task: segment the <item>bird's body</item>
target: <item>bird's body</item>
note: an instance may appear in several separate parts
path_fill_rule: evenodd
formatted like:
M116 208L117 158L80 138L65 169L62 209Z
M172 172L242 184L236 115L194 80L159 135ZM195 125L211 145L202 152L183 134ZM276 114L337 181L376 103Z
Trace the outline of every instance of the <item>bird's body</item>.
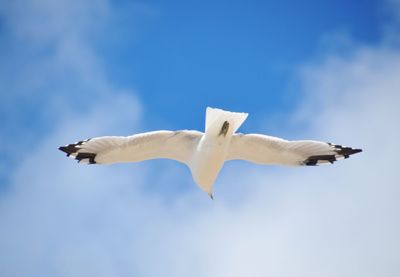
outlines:
M227 157L231 140L234 133L237 130L247 117L247 113L236 113L224 111L217 109L208 108L206 112L206 121L205 132L201 137L189 165L194 180L203 190L212 195L212 186Z
M317 165L325 163L332 163L339 159L347 158L351 155L363 151L361 150L323 142L306 140L300 141L289 141L264 135L254 134L245 135L236 133L237 130L246 119L248 114L230 112L218 109L207 108L205 132L185 130L179 131L161 131L149 132L126 137L111 136L94 138L60 147L59 149L80 162L92 164L106 164L124 162L137 162L150 159L161 158L173 159L185 164L190 168L194 181L206 192L212 197L212 187L222 167L227 160L241 159L260 164L272 164L298 166L305 165Z
M216 178L224 163L227 154L228 142L228 138L211 138L204 134L200 140L199 144L194 153L192 159L189 164L194 181L204 190L208 193L211 193L211 188Z

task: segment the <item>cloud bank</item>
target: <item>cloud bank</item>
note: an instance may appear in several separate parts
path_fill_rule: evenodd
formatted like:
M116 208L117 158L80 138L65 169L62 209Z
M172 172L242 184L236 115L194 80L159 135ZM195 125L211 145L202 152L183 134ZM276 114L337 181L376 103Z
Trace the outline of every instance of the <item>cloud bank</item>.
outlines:
M177 192L172 199L156 192L149 192L146 187L154 185L154 168L150 165L80 166L67 159L56 150L57 145L89 136L135 129L140 122L141 105L132 92L124 92L114 88L111 81L107 80L105 70L90 43L84 43L78 38L73 53L83 54L74 61L67 55L71 45L66 42L57 44L55 55L49 56L45 71L55 83L62 74L53 68L74 68L77 87L84 91L89 88L103 88L104 92L91 97L85 110L75 109L77 95L61 92L43 105L44 114L53 115L60 110L39 144L27 146L21 160L10 171L9 184L0 197L0 276L259 276L399 276L398 251L400 243L399 173L397 169L399 126L400 51L386 42L376 46L356 45L349 56L332 53L299 69L299 78L305 98L298 110L293 113L293 123L306 123L309 127L303 136L361 147L365 152L347 160L328 167L274 169L237 163L228 164L216 184L216 201L211 201L195 187L182 167L172 167L193 189ZM31 41L55 37L51 29L45 34L37 34L36 27L22 26L13 32ZM165 187L173 186L174 177L169 177L166 169L158 169ZM113 12L106 2L100 1L100 13ZM64 15L56 14L45 20L55 19L62 29ZM37 10L52 13L57 10L48 3ZM96 9L83 17L97 18ZM32 82L40 82L44 76L36 76ZM29 66L37 67L36 61L30 61ZM33 91L30 83L26 93Z

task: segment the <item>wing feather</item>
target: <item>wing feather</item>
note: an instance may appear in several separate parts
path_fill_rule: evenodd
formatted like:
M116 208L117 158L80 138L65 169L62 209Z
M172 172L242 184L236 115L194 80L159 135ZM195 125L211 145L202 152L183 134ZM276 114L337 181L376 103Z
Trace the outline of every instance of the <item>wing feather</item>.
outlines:
M230 148L227 156L227 160L232 160L236 159L245 160L255 163L260 164L290 165L294 166L303 165L317 165L327 163L332 163L340 159L347 158L351 155L363 151L360 149L355 149L318 141L308 140L290 141L275 137L256 134L235 134L232 138Z
M137 162L145 160L161 158L173 159L186 164L188 163L195 148L203 133L196 131L182 130L184 131L157 131L138 134L126 137L122 136L107 136L94 138L60 147L59 149L68 154L66 155L73 158L80 162L94 164L94 163L105 164L127 162Z

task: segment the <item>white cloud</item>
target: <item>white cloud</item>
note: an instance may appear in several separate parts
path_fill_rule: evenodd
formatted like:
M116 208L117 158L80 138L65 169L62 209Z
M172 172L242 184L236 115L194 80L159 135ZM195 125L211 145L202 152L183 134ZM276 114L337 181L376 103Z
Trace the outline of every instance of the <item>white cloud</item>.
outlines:
M67 159L55 149L60 144L95 134L120 132L134 129L140 117L140 105L131 93L115 93L110 82L105 85L110 88L86 110L80 113L56 105L62 112L57 120L58 124L41 143L30 148L27 157L13 170L10 186L0 197L0 276L122 276L395 276L400 274L397 252L400 246L399 174L397 168L397 142L400 132L397 120L400 116L398 108L400 81L400 51L384 44L376 47L357 46L350 56L328 55L320 61L301 68L301 75L306 98L293 120L309 122L311 126L307 133L310 138L328 140L363 148L364 152L352 158L327 167L287 168L275 171L270 168L234 163L225 168L216 186L216 201L210 201L200 190L196 190L188 175L184 177L193 190L181 192L171 202L160 194L150 193L143 188L155 173L146 165L92 166L80 166ZM164 171L156 174L165 177L165 186L169 186L170 178ZM93 78L92 86L103 85L101 78ZM83 60L89 56L83 51ZM82 72L91 72L83 67Z
M136 102L129 108L133 117L140 115L141 108L134 91L118 88L110 79L104 61L98 51L96 42L103 36L104 29L110 33L115 26L117 10L106 0L75 1L41 1L17 0L4 2L0 6L0 14L3 28L0 38L1 49L0 54L0 89L2 93L2 101L0 101L0 116L2 120L0 154L0 158L7 161L0 172L2 178L32 147L32 141L37 141L54 131L55 126L69 117L86 116L96 109L96 105L114 100L117 102L124 98L129 98L128 103ZM96 115L108 121L113 120L110 109L105 109ZM10 148L11 143L19 146ZM21 128L25 135L21 137ZM132 117L132 124L136 120ZM84 130L88 126L81 126ZM79 136L79 132L74 133Z

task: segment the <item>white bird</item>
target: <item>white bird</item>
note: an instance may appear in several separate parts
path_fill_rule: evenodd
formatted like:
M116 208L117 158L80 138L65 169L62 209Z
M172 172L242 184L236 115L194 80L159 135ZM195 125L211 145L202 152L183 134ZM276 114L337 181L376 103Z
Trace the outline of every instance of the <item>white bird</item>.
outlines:
M242 134L236 132L246 119L249 114L233 112L207 107L206 114L205 132L191 130L171 131L157 131L138 134L130 136L107 136L94 138L59 147L68 156L77 160L82 163L97 164L107 164L129 162L137 162L151 159L164 158L176 160L188 166L192 174L194 180L203 191L207 192L212 199L212 192L213 184L225 161L234 160L246 160L257 164L299 166L313 166L321 164L332 163L340 159L347 158L351 155L362 151L362 150L324 142L309 140L290 141L275 137L259 134Z

